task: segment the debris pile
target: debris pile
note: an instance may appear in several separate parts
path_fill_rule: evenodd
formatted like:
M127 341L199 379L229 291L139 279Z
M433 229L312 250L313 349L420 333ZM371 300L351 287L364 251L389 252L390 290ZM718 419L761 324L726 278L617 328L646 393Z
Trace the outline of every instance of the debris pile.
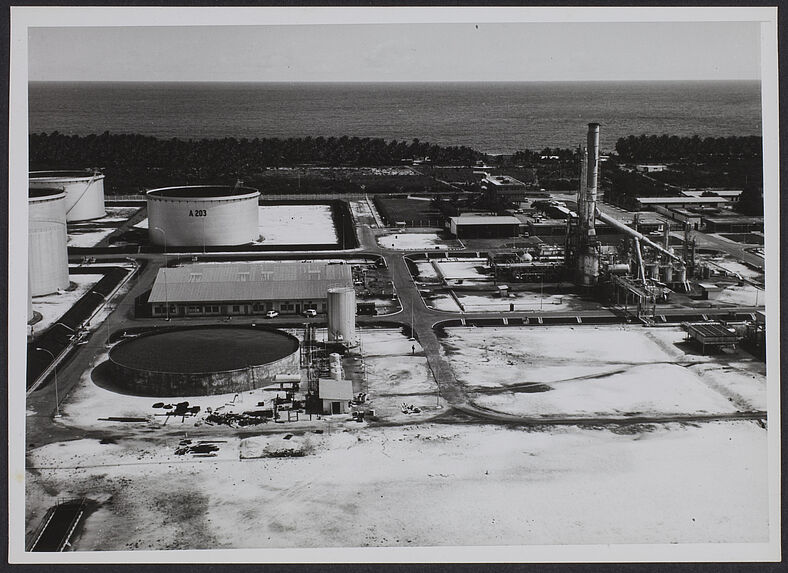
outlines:
M228 412L227 413L215 411L210 413L205 419L205 423L209 425L217 424L232 427L241 427L265 423L270 419L276 419L276 415L272 409L248 411L242 413Z
M179 447L175 451L175 455L183 455L190 454L195 457L216 457L216 452L220 449L214 441L200 441L196 444L192 444L192 440L188 439L184 439L179 443Z
M411 404L410 405L403 402L401 405L401 411L406 414L410 414L421 413L421 409Z

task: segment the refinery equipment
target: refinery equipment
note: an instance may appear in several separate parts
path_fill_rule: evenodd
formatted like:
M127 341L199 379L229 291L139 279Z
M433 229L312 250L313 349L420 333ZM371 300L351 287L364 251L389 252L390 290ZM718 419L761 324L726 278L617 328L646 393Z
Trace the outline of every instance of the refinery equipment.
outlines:
M29 248L28 252L29 288L30 296L40 296L50 294L69 287L66 216L66 193L60 189L30 188L28 210L29 217L28 228Z
M599 124L589 123L587 137L587 147L580 150L580 185L577 198L577 217L569 217L567 230L566 263L575 272L577 284L583 288L592 288L600 282L600 271L607 282L614 286L617 296L622 290L625 303L633 296L639 308L665 298L670 294L670 287L677 290L688 291L687 270L684 259L675 254L669 246L669 223L664 224L661 245L638 231L638 218L636 214L633 228L599 210L597 206L597 195L599 180ZM615 253L604 258L594 225L597 219L616 231L627 235L632 241L632 260L623 259Z
M154 189L147 192L147 203L149 238L152 243L169 247L191 247L228 246L249 244L259 238L259 218L258 201L260 194L256 189L237 186L185 186Z
M71 170L69 171L35 171L29 173L29 188L34 189L58 188L65 193L65 200L66 222L72 222L90 220L103 217L106 213L105 208L104 175L97 171L85 170Z
M582 155L580 186L578 197L578 227L575 232L573 244L571 250L574 256L578 283L581 287L592 287L597 284L599 273L599 243L596 236L595 223L597 192L599 173L599 142L600 126L596 123L588 123L587 146Z
M327 291L328 338L332 341L342 342L349 345L355 344L356 340L355 325L356 308L355 293L353 287L331 287Z

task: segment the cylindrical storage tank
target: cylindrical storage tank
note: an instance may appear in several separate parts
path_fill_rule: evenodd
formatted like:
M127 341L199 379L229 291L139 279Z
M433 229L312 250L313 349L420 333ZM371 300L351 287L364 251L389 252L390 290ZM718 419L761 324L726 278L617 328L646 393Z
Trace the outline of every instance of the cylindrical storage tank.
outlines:
M216 186L183 186L157 189L147 191L147 205L149 236L151 243L168 247L194 247L243 245L259 239L259 212L258 207L259 191L246 187Z
M620 263L616 264L612 264L607 267L608 273L616 275L625 275L629 273L630 269L629 265L625 263Z
M334 287L327 290L328 338L333 341L340 341L352 343L356 340L355 329L356 304L355 297L355 290L351 287Z
M648 277L652 279L657 279L658 281L659 275L659 265L655 263L648 263L646 266L646 272Z
M39 296L53 293L69 286L66 217L66 194L60 189L42 189L30 189L29 201L28 246L29 291L31 296Z
M27 318L28 324L34 319L35 315L33 310L32 301L32 294L30 282L30 273L28 270L28 307Z
M680 267L678 270L678 277L677 282L683 283L687 281L687 272L686 267Z
M672 265L668 264L663 267L663 282L668 283L673 283L673 269Z
M37 171L29 173L29 185L31 189L60 187L66 193L66 218L68 222L96 219L105 216L104 175L86 170L76 170L72 171Z

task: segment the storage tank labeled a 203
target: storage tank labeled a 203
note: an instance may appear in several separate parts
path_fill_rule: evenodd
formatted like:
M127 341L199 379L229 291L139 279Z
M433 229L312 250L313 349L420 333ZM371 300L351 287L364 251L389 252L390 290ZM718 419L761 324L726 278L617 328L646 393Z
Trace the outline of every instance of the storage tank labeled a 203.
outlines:
M356 309L355 290L351 287L333 287L328 289L327 294L327 302L328 336L330 340L344 342L348 344L354 344L356 340L355 325Z
M214 186L183 186L154 189L147 192L147 204L149 239L151 243L168 247L172 246L187 247L228 246L249 244L259 238L259 212L258 207L259 191L248 187Z
M66 193L66 221L72 222L96 219L105 216L104 174L88 170L71 170L69 171L35 171L29 173L29 185L31 189L38 188L60 188Z
M69 286L66 217L66 193L60 189L31 188L29 191L28 220L28 235L29 239L28 258L29 292L31 296L39 296L53 293Z

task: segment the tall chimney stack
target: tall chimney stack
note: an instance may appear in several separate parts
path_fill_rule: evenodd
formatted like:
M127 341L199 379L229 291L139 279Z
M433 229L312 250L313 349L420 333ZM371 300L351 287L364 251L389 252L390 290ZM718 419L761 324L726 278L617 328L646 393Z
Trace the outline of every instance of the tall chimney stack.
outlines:
M599 155L600 125L597 123L588 123L587 145L588 163L586 179L586 199L585 203L587 232L588 236L595 236L595 214L597 195L599 168Z

